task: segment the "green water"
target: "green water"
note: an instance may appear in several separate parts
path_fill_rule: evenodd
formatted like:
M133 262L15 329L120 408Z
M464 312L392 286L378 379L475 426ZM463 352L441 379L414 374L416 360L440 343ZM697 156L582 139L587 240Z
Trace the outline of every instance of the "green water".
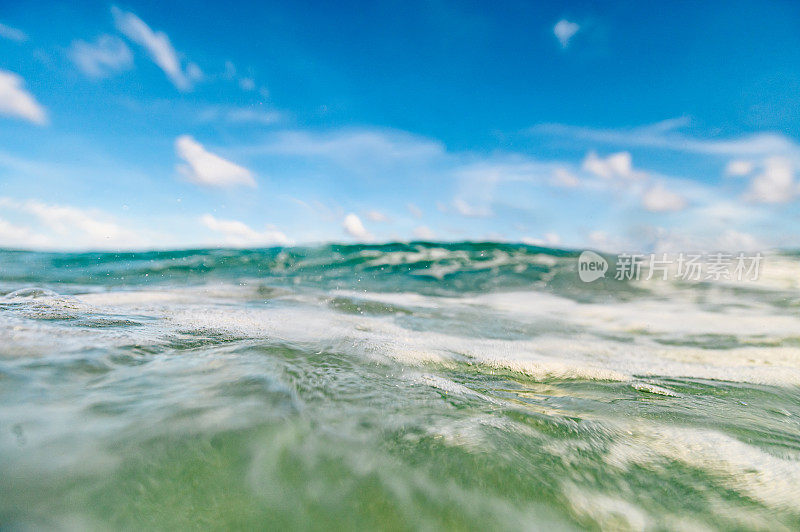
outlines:
M800 257L787 254L768 256L764 280L753 285L690 285L600 281L588 285L577 280L574 252L501 244L400 244L381 246L329 246L301 249L190 251L129 254L53 254L0 251L0 377L0 529L308 529L469 530L648 529L797 530L800 526L800 292L792 280L800 271Z

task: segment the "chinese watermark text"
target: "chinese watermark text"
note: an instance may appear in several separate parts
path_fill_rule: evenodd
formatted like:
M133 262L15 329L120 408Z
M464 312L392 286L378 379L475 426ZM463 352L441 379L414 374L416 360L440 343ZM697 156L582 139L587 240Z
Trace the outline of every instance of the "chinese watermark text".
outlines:
M763 256L760 252L754 254L717 252L713 253L641 254L633 254L623 253L616 256L615 267L611 269L606 258L592 251L585 251L579 256L578 265L579 278L585 282L591 282L612 273L614 279L624 281L652 280L703 281L756 281L759 277Z

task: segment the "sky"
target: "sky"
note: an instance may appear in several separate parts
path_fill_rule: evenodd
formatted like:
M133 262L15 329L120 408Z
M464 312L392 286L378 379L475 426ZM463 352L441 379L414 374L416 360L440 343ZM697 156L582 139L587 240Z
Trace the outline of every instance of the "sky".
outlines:
M0 0L0 248L57 250L251 247L338 242L493 240L602 251L762 250L800 247L800 2L544 2L514 1L262 2L130 1L16 2Z

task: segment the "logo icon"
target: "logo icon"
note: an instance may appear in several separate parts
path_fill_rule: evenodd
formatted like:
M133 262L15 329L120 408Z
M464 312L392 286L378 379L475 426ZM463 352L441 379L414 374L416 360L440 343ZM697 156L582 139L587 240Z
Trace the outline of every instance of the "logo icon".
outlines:
M581 253L578 259L578 272L580 280L587 283L592 282L604 276L608 269L608 263L605 258L590 250L586 250Z

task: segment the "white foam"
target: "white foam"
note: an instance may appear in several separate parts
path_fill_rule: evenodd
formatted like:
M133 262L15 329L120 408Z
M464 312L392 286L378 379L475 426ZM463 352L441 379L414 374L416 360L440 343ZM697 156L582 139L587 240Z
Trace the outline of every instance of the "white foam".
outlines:
M650 424L640 424L629 428L632 437L621 439L611 447L607 456L607 462L617 467L626 468L633 464L648 464L663 459L674 460L710 474L731 489L773 508L797 509L797 495L800 491L800 455L795 452L782 457L771 454L717 431Z
M445 318L457 312L464 325L475 324L474 335L440 330L411 330L393 316L356 315L338 312L324 303L325 298L311 293L282 293L283 305L243 306L242 300L258 300L255 286L218 285L164 290L145 289L85 294L74 298L83 310L119 314L134 313L154 319L154 323L128 331L73 333L84 342L92 336L114 341L140 343L186 331L212 331L238 338L258 338L373 357L388 357L408 364L469 362L493 370L520 372L537 379L558 378L626 381L635 376L687 377L771 384L800 384L800 347L779 344L784 339L798 336L800 316L779 313L773 308L760 303L750 303L747 312L739 309L713 311L700 304L687 300L639 298L632 301L603 304L583 303L539 291L488 294L463 297L439 297L408 293L369 293L338 291L323 296L342 295L441 313ZM529 336L506 339L482 337L482 326L494 319L537 330ZM42 333L45 326L22 322L12 324L19 329L2 334L13 343ZM740 342L727 349L703 349L702 342L715 343L714 335L726 335ZM700 346L686 344L699 335ZM748 345L761 342L774 342L774 346Z

